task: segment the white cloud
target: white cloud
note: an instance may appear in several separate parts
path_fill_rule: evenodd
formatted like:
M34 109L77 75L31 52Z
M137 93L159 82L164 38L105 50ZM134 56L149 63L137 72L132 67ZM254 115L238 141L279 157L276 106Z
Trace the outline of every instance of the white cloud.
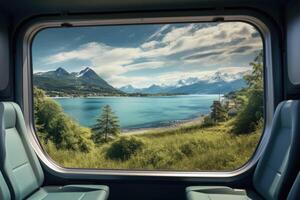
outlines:
M160 68L164 66L165 66L165 62L159 61L147 61L149 62L144 62L132 64L126 65L127 72L128 71L132 71L146 69L155 69Z
M74 59L85 60L89 60L92 64L92 65L96 72L100 74L104 77L107 78L113 75L125 73L128 70L122 66L132 63L133 60L138 57L138 55L141 50L138 48L114 48L106 45L102 43L91 42L81 46L77 49L72 51L66 52L62 52L54 55L47 58L48 63L52 64L70 60Z
M159 42L154 40L152 41L143 43L141 46L141 48L146 49L152 49L156 47L159 43Z
M179 28L175 28L173 29L164 36L162 40L163 43L167 43L171 42L172 43L177 40L184 36L189 35L190 35L191 32L189 32L193 29L194 25L192 24L184 27Z
M137 88L142 88L147 87L153 84L153 77L145 76L136 76L132 77L120 76L113 76L108 79L108 82L114 86L115 87L119 88L126 85L132 85Z
M111 48L111 47L108 46L104 44L95 42L91 42L80 46L78 49L70 51L62 52L55 54L51 56L47 57L45 61L50 64L52 64L70 60L72 59L76 59L83 60L91 59L98 53L102 54L102 53Z
M189 65L203 65L215 67L217 64L219 69L225 66L235 65L235 58L239 56L249 56L255 51L262 48L262 43L260 37L251 37L257 31L251 26L245 23L236 22L232 23L222 23L212 26L198 29L194 24L181 27L171 28L171 25L164 25L159 30L154 33L143 43L138 47L114 47L98 42L92 42L81 45L78 49L58 53L49 57L45 61L49 64L55 64L71 60L86 60L90 61L93 67L98 74L116 86L121 84L146 85L153 82L153 77L141 76L132 78L128 78L124 73L146 69L157 69L170 66L183 65L186 67ZM210 73L210 71L203 72L203 68L189 72L175 72L171 71L165 74L157 75L154 80L163 84L189 76L201 76L201 74Z
M161 28L155 32L149 37L148 38L146 41L148 41L158 36L161 36L163 32L169 28L171 26L168 24L163 26Z
M146 57L154 58L160 56L167 56L187 51L196 50L198 49L200 52L211 49L215 51L220 50L224 51L224 58L226 53L230 53L234 49L245 46L251 46L257 49L262 47L261 38L252 38L252 33L257 32L253 27L245 23L236 22L234 23L221 23L215 26L208 27L199 29L196 29L194 25L190 25L183 27L173 29L168 32L163 36L161 40L157 41L157 40L148 41L142 45L150 46L150 44L156 44L156 48L147 49L143 51L141 56Z

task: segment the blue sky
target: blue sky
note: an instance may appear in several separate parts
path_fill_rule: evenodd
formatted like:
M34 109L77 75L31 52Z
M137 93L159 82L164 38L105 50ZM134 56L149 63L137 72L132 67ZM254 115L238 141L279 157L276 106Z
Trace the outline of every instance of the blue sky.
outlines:
M34 72L40 72L54 70L59 67L63 67L70 72L77 72L88 66L95 70L98 74L113 86L118 87L130 84L136 87L145 87L155 84L162 84L169 85L174 84L179 80L191 77L195 77L204 79L218 71L225 73L234 74L249 70L249 64L254 58L258 51L262 49L262 41L257 31L250 25L240 22L227 22L222 23L165 24L104 26L67 28L48 28L38 33L34 39L32 48L33 60L33 68Z

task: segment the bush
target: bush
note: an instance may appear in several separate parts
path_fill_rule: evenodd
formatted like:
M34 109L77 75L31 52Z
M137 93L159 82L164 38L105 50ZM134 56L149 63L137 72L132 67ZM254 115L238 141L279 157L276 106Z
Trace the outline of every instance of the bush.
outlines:
M35 126L39 137L43 143L47 143L50 141L58 149L63 149L80 151L86 153L92 150L94 146L93 142L91 139L91 132L89 128L82 127L75 121L70 117L64 113L62 108L57 102L50 98L46 97L44 91L34 87L35 119Z
M236 134L246 134L255 131L257 126L258 126L261 121L263 117L263 91L261 90L251 90L249 93L249 98L248 102L242 109L238 114L234 123L233 126L232 132Z
M191 156L195 151L196 148L197 150L197 143L195 142L189 142L185 143L180 146L180 150L183 154L187 156Z
M214 126L215 124L214 120L209 116L205 116L203 119L203 123L201 125L203 128L208 127Z
M135 137L122 137L120 138L111 144L106 153L106 157L113 160L120 160L124 161L127 160L133 155L140 150L144 145L144 144L143 140L139 139L138 139Z

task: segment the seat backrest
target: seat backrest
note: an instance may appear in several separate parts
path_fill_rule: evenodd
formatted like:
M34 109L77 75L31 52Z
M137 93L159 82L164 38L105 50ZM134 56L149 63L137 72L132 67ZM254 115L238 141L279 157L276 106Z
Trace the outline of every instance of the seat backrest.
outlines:
M0 102L0 108L1 130L0 138L1 142L0 146L3 157L0 162L1 162L1 169L8 186L11 191L11 195L13 199L19 200L23 199L30 194L39 188L44 181L44 177L42 169L36 155L33 150L29 142L24 119L21 110L17 104L10 102Z
M272 124L270 137L264 153L259 161L254 174L253 183L255 188L260 195L266 199L286 199L288 192L292 185L294 180L297 175L299 168L300 133L300 101L288 100L290 101L284 101L279 104L276 109Z
M287 199L290 200L299 200L300 198L300 172L299 172L297 177L290 191Z

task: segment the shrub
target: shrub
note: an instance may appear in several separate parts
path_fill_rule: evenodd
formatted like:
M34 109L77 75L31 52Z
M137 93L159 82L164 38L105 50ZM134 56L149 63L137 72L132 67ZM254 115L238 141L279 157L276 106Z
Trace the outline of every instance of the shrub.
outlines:
M197 144L194 142L188 142L190 143L185 143L180 146L180 148L181 152L187 156L191 156L194 152L197 147Z
M205 116L203 119L203 123L201 125L203 128L208 127L214 126L215 124L214 120L209 116Z
M48 143L50 140L54 146L58 149L63 149L80 151L86 153L92 150L94 146L93 142L91 139L91 132L89 128L82 127L75 121L70 117L64 113L62 108L57 102L50 98L46 97L45 93L42 89L34 88L35 118L35 126L39 137L43 143Z
M114 160L120 160L124 161L127 160L133 155L140 150L144 145L144 144L143 140L139 139L138 139L135 137L121 137L110 145L110 146L107 150L106 154L107 158Z
M263 116L263 91L261 90L251 90L249 95L249 99L248 102L242 109L238 114L235 121L233 125L233 130L232 128L233 133L238 134L246 134L255 131L257 126L261 123Z

